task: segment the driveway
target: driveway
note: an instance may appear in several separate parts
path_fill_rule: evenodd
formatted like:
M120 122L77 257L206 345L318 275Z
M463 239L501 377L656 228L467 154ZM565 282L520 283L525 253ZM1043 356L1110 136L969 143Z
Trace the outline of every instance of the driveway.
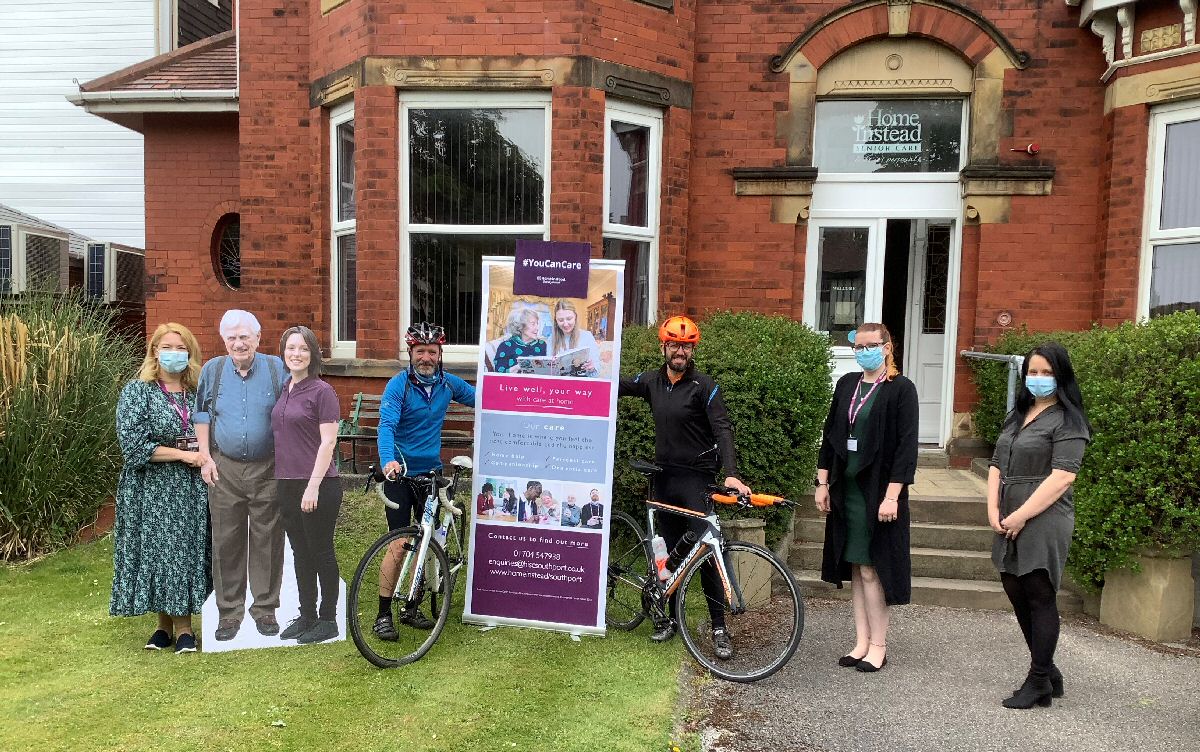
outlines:
M836 659L852 646L853 624L849 602L809 599L802 645L789 665L771 678L752 685L737 685L695 675L685 711L685 730L698 733L709 752L785 751L790 752L958 752L1165 752L1200 750L1200 646L1160 647L1112 634L1087 617L1065 619L1056 660L1065 675L1065 696L1048 708L1009 711L998 703L1023 680L1029 658L1011 613L914 606L893 609L888 664L880 673L868 674L837 666Z

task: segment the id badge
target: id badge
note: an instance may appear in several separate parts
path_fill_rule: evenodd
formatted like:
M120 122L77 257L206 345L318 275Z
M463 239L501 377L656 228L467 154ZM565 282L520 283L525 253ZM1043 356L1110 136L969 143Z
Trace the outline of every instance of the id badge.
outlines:
M199 444L198 439L195 435L179 437L176 442L176 448L185 451L195 452L199 450Z
M847 450L851 452L857 452L858 446L858 442L857 438L851 437L847 439Z

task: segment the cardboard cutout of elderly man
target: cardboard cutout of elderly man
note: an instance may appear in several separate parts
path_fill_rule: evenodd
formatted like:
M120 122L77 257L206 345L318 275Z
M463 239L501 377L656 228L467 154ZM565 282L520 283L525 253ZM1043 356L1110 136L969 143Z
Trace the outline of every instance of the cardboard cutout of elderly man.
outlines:
M209 500L212 534L212 568L214 593L219 616L214 639L223 642L235 639L246 613L247 579L253 600L248 612L261 636L278 635L280 627L275 613L279 606L284 560L284 531L276 498L271 413L288 372L279 357L257 353L262 328L254 314L237 309L226 311L220 323L220 332L228 354L209 360L202 369L197 390L197 410L194 420L203 460L202 477L210 487Z

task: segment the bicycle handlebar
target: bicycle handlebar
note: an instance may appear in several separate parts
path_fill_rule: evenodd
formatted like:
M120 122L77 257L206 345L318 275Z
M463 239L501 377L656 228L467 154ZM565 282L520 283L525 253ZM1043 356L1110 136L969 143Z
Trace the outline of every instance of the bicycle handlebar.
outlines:
M725 488L720 491L708 494L713 502L726 505L735 505L742 508L764 508L774 506L795 506L794 502L782 497L766 494L753 493L749 494L741 494L730 488Z
M455 485L459 471L456 466L454 479L447 478L437 471L409 476L400 476L420 485L432 485L436 488L440 506L457 517L462 515L462 509L456 506L448 493L448 489ZM369 492L374 484L382 483L384 480L394 482L400 478L387 478L375 465L371 465L368 470L364 488L364 492ZM379 495L385 506L392 509L399 509L399 504L391 500L380 490Z

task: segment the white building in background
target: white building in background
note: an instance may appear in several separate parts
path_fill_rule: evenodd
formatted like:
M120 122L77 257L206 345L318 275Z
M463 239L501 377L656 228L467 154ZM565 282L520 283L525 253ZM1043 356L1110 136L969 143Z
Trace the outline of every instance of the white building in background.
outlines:
M67 101L66 96L78 92L77 82L87 82L231 27L231 0L0 0L0 202L98 240L144 248L143 135L92 115Z

